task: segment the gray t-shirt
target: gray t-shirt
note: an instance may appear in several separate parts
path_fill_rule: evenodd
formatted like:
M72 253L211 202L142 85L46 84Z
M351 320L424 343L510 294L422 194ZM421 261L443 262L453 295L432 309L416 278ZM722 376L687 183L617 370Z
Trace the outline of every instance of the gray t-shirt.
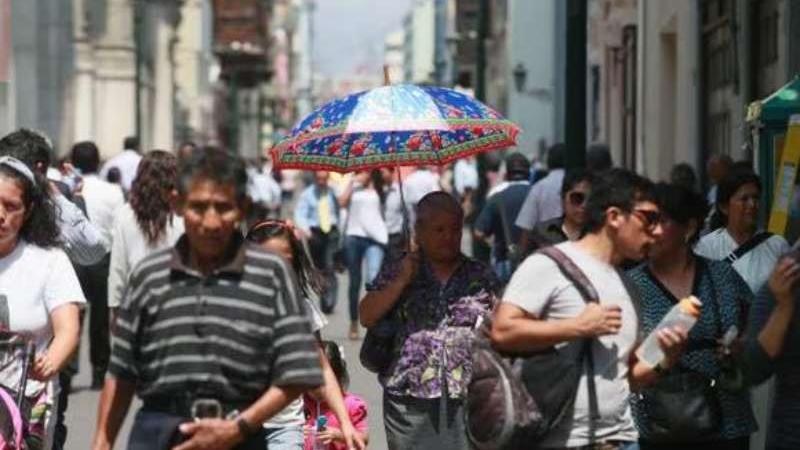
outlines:
M593 345L595 381L599 403L600 418L596 425L596 440L609 440L634 441L638 439L628 401L630 392L628 380L630 354L634 351L638 335L638 319L636 309L618 273L614 267L582 251L572 241L556 245L581 268L598 292L601 304L618 305L622 308L623 326L618 334L597 338ZM512 277L504 294L503 301L511 303L543 320L555 320L571 318L579 315L585 307L585 302L576 288L562 273L554 261L544 255L534 254L525 260ZM558 429L554 431L543 440L542 447L568 447L589 445L589 410L587 381L585 375L580 381L573 416L566 418ZM577 341L559 345L567 352L576 357L581 345Z

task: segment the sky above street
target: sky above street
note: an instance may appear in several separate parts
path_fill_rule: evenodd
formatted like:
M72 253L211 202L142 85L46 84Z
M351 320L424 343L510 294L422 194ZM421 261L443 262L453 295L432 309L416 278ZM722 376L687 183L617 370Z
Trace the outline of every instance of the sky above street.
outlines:
M365 66L367 70L374 70L376 74L382 74L383 48L384 38L388 33L401 28L405 14L409 11L412 0L317 0L314 18L314 42L315 70L327 76L339 77L354 72L358 66Z

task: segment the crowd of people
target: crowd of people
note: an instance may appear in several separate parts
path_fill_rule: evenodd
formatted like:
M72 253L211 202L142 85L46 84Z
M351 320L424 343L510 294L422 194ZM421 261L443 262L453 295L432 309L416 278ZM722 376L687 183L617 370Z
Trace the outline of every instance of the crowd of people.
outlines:
M577 449L800 449L800 344L795 284L800 276L800 252L781 236L760 230L762 185L751 165L714 156L707 167L712 186L704 196L689 165L676 166L667 182L656 183L613 165L607 147L589 147L585 169L564 168L564 145L549 148L546 173L518 152L506 155L501 171L503 180L492 184L485 202L478 204L479 178L474 160L459 161L450 175L435 168L385 168L346 176L315 171L291 208L277 180L221 149L185 145L173 152L155 150L141 154L135 139L126 139L123 152L102 165L98 146L88 141L74 144L65 160L55 164L49 140L35 131L20 129L0 139L0 330L23 337L33 345L30 370L20 370L19 359L1 359L0 386L12 394L25 380L24 402L18 405L28 449L64 449L68 430L64 420L86 303L93 388L101 390L93 450L112 449L135 395L141 400L127 444L129 449L365 449L370 443L367 415L371 405L349 390L348 365L338 344L323 339L322 332L337 306L339 273L347 273L348 338L361 342L361 364L375 373L383 391L382 416L371 424L385 427L388 449L466 449L474 445L466 416L474 366L476 335L485 332L495 351L523 365L550 351L579 365L577 379L557 375L551 383L575 383L569 407L518 448ZM693 325L662 321L692 296L698 299ZM481 261L464 251L464 231L493 248L489 261ZM643 356L642 341L653 332L661 354L655 363ZM543 379L524 375L518 380L532 393L541 392Z

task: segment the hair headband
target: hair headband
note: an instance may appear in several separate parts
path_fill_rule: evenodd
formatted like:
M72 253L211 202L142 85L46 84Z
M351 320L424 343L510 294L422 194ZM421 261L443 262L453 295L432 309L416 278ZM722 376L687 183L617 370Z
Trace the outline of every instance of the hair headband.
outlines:
M22 175L26 178L32 183L34 187L37 185L36 180L34 174L28 166L24 163L18 159L10 156L2 156L0 159L0 165L8 167L12 169Z

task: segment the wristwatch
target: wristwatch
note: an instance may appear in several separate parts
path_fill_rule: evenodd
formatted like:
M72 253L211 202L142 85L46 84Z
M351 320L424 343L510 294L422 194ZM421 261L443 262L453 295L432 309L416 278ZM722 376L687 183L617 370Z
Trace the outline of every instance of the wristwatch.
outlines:
M241 435L246 438L256 433L257 429L248 423L246 419L242 415L238 415L235 420Z

